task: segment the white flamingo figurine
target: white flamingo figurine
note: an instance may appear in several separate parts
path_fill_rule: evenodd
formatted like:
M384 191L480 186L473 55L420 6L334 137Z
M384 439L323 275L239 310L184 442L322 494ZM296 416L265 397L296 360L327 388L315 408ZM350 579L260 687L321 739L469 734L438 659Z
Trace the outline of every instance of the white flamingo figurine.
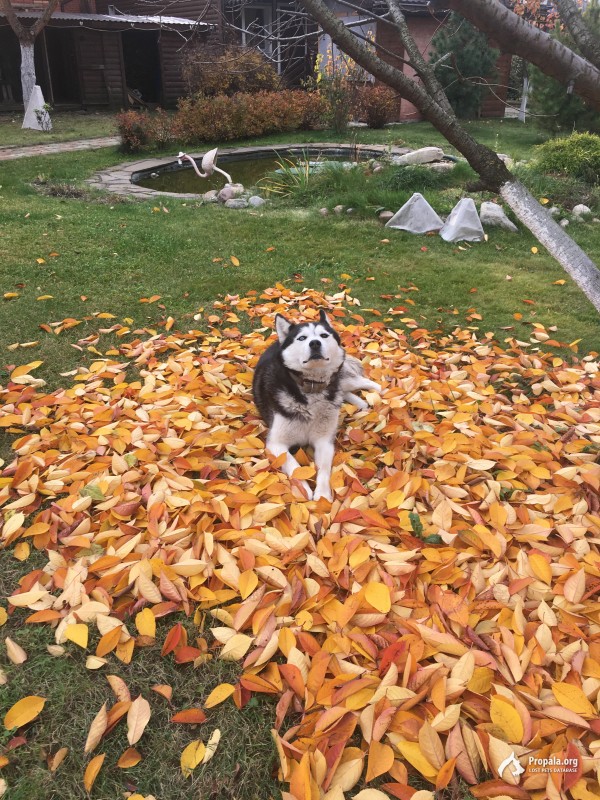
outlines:
M218 148L214 148L203 156L201 164L203 172L199 171L195 159L183 152L178 153L178 163L181 165L184 159L189 161L197 174L201 178L206 178L210 176L215 172L222 174L226 179L229 184L233 183L231 176L227 173L216 166L216 163Z

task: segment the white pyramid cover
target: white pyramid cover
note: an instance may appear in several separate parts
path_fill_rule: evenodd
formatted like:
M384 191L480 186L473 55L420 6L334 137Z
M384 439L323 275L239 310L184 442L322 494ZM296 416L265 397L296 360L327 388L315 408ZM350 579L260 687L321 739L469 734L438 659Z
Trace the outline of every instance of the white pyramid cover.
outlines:
M45 102L40 85L35 85L30 97L25 114L22 126L23 129L44 130L48 131L52 129L52 126L48 112L43 110ZM42 110L46 123L44 127L40 124L35 113L35 109Z
M474 202L472 198L463 198L455 206L440 231L440 235L446 242L469 241L480 241L484 240L484 231Z
M422 234L427 232L440 230L443 226L443 222L432 207L420 193L414 193L411 197L387 223L385 227L403 230L416 234Z

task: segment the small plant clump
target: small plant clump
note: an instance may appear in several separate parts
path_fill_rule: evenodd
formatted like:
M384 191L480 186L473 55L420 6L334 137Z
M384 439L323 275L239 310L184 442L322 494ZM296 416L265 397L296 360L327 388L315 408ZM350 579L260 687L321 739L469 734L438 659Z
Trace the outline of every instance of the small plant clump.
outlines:
M534 164L537 169L545 172L577 178L593 185L597 185L600 181L600 136L588 133L575 133L567 137L550 140L536 148L536 154L534 158Z

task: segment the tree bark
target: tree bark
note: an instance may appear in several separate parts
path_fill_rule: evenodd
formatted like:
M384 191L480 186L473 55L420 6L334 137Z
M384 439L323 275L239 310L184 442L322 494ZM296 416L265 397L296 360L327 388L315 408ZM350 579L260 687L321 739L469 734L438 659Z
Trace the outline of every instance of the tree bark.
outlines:
M591 259L535 199L522 183L512 179L500 188L500 194L518 218L534 235L538 240L561 265L588 298L595 308L600 312L600 272Z
M35 66L34 61L34 41L20 40L21 62L21 79L24 109L26 110L36 82Z
M574 40L577 46L585 58L598 69L600 69L600 42L596 34L589 29L577 4L574 0L555 0L561 18Z
M496 42L504 52L519 55L536 66L543 72L568 87L595 109L600 110L600 69L545 32L535 27L507 8L497 0L430 0L430 6L453 10L459 13Z

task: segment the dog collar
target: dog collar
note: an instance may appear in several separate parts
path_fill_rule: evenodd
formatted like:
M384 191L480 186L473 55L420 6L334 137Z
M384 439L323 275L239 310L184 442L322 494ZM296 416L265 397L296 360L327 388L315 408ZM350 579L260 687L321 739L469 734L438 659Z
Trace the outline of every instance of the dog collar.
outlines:
M336 372L332 374L328 381L319 381L303 377L301 373L290 370L297 384L302 391L307 394L315 394L323 392L331 383L335 377L341 370L341 365Z

